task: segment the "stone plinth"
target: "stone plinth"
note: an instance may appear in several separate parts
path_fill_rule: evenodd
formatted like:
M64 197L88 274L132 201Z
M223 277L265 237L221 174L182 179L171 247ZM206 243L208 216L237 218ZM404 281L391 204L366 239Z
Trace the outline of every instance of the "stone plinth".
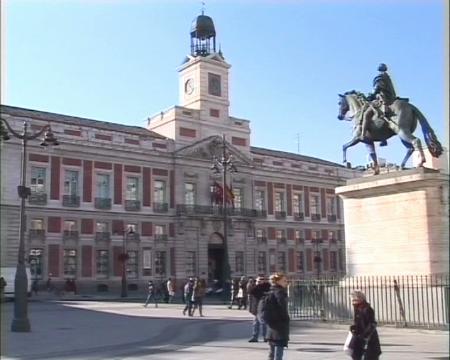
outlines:
M420 168L349 180L346 186L336 188L336 193L343 199L345 219L347 273L352 276L369 275L422 275L448 273L449 269L449 197L448 176L436 170Z

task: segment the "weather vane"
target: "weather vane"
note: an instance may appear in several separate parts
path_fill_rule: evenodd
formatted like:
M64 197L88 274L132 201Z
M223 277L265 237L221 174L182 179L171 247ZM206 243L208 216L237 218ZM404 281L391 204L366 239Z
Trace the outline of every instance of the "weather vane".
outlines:
M206 5L204 1L201 1L202 6L201 11L202 11L202 15L204 15L205 8L205 4Z

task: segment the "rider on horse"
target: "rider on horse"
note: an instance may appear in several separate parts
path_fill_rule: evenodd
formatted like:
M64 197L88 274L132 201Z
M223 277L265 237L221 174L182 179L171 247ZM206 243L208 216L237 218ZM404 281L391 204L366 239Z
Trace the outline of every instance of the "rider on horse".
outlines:
M374 92L369 94L366 99L374 104L372 105L382 108L385 118L389 120L390 116L394 115L390 107L397 97L392 81L387 72L387 66L383 63L381 63L378 68L379 74L374 78L373 83ZM363 140L366 132L367 132L369 123L375 115L375 110L373 107L369 107L362 118L361 131L360 139ZM379 145L383 146L387 145L387 141L382 141Z

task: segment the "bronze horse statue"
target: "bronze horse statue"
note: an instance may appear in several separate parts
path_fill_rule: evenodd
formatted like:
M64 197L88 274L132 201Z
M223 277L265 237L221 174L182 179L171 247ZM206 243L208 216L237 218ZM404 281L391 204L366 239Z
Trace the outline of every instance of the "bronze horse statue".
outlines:
M347 164L346 153L347 149L361 142L366 145L374 165L374 170L375 174L379 174L379 166L375 149L374 143L378 141L384 141L395 135L399 136L403 145L407 148L407 152L401 164L401 168L404 169L407 161L414 151L418 151L420 155L421 159L418 166L421 167L426 160L422 147L420 139L413 135L418 123L420 124L423 132L425 142L430 152L433 157L438 157L442 154L443 150L433 130L424 116L414 105L410 104L408 100L397 98L390 106L392 116L386 117L380 106L379 102L375 101L370 102L364 94L353 90L341 95L340 93L338 119L352 121L354 126L351 140L343 145L343 161ZM366 113L370 109L374 115L369 123L365 134L361 134L362 128L361 124Z

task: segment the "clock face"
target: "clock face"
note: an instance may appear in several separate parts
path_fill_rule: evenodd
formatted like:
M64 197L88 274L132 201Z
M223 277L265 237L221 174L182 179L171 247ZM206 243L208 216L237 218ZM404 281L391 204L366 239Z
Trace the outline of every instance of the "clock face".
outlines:
M189 78L185 83L184 89L186 94L191 95L193 93L194 89L194 82L192 78Z

